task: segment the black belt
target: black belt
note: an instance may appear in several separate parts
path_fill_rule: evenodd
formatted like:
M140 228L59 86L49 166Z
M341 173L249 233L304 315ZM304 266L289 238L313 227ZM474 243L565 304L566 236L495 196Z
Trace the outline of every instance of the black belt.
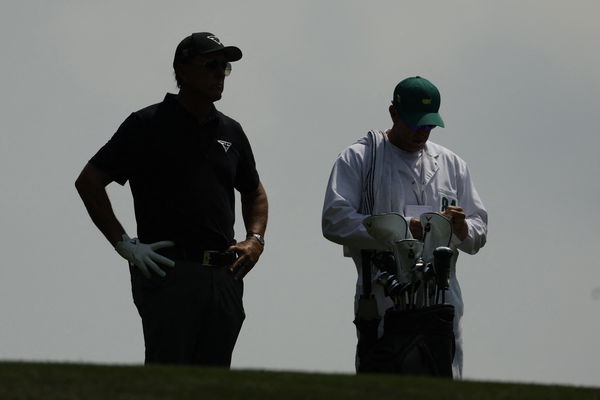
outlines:
M191 248L187 248L175 246L170 248L164 248L156 251L168 258L196 262L200 263L205 266L220 267L226 267L231 265L237 258L236 252L230 251L207 250Z

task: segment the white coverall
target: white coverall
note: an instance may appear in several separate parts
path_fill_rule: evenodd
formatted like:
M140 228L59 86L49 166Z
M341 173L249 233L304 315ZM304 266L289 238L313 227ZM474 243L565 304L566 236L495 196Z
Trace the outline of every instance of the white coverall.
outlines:
M386 250L368 234L362 222L369 214L373 215L394 212L404 215L408 223L411 216L419 219L419 215L406 215L407 206L429 206L431 212L441 212L445 205L455 205L463 208L468 226L468 237L461 242L455 235L452 239L452 247L473 255L485 244L487 231L487 213L471 180L466 163L458 156L444 147L428 141L421 155L419 177L398 155L399 149L391 144L383 132L372 131L341 153L335 161L326 190L322 219L322 228L325 238L344 246L344 255L352 257L358 272L355 300L355 310L362 288L361 249L373 249ZM451 268L451 286L446 300L455 307L454 329L456 338L456 352L453 364L453 374L456 379L462 377L462 351L461 320L463 313L463 302L459 284L456 278L456 260L459 253L455 250ZM380 317L394 303L385 296L381 285L373 285L373 293L377 301ZM373 204L364 212L368 198ZM379 336L383 334L383 326L379 325ZM368 188L370 183L372 187L370 194Z

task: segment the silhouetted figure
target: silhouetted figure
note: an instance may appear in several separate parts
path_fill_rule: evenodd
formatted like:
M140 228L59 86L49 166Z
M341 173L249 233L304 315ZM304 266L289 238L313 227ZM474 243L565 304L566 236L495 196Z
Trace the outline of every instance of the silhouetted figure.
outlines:
M177 47L173 63L179 94L166 94L163 101L132 113L122 124L110 140L91 158L76 181L76 187L93 221L119 254L128 261L131 275L133 298L142 320L146 351L145 363L197 364L229 367L234 346L245 317L242 300L243 278L255 265L263 250L268 211L267 195L259 179L249 141L239 123L218 111L213 103L221 99L225 78L231 71L231 63L242 58L242 50L233 46L224 46L215 35L204 32L185 37ZM114 214L105 187L114 181L123 186L128 180L133 195L138 238L129 238ZM234 238L235 189L241 194L242 212L247 234L244 241L237 243Z

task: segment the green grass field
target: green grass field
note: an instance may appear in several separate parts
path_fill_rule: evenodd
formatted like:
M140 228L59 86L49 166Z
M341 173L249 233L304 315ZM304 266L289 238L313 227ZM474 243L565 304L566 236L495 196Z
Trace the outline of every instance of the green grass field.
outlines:
M383 400L388 399L495 399L557 399L600 399L600 389L559 386L527 385L483 382L457 381L438 379L374 375L363 376L259 371L244 371L168 366L103 366L97 365L4 362L0 364L0 399L88 400L147 399L225 399L229 400L276 399Z

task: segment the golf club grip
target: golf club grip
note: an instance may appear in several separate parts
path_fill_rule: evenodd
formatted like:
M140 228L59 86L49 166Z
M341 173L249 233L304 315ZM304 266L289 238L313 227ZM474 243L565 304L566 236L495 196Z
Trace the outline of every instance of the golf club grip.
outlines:
M442 246L435 249L433 253L434 257L434 263L435 269L438 274L439 284L442 289L446 290L449 288L450 264L453 253L452 249Z

